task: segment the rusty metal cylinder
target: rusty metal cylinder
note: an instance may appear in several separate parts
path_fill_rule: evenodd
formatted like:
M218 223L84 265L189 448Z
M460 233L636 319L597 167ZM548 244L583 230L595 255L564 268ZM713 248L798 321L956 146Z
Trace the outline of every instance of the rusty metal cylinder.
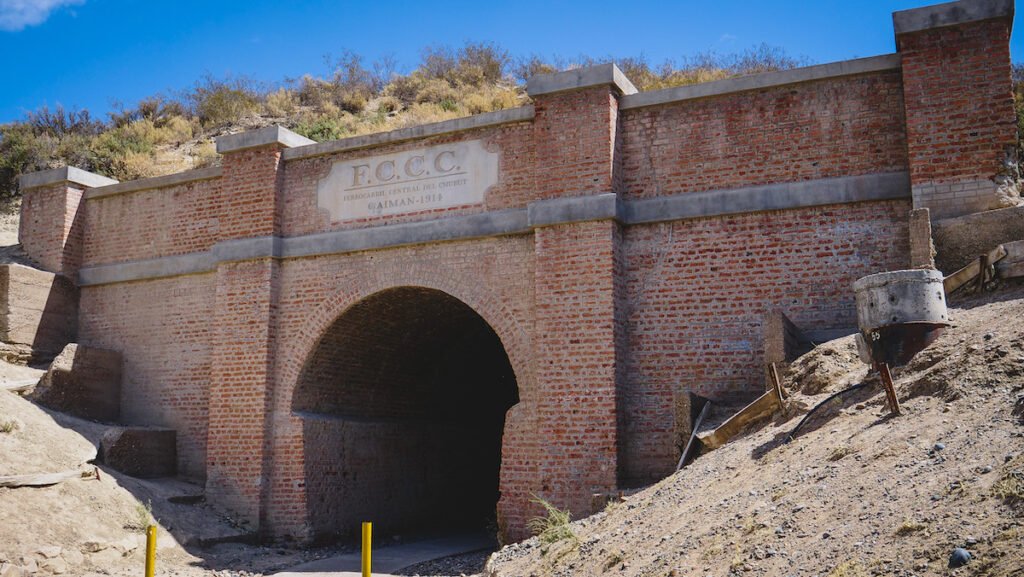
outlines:
M904 270L870 275L857 280L854 284L859 325L862 339L858 344L862 359L869 363L883 363L893 366L899 366L909 362L910 358L933 342L950 323L945 298L942 272L935 270Z

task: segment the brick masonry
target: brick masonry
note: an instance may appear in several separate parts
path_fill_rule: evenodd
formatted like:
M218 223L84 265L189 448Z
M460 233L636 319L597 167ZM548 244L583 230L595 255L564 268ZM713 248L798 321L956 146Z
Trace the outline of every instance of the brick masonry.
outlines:
M945 202L927 188L993 181L1011 134L1006 18L996 17L900 34L901 64L854 66L809 80L778 81L620 109L622 85L585 70L570 87L534 93L533 114L433 135L291 156L288 139L228 148L221 173L107 190L59 180L26 189L20 238L29 254L48 270L73 276L78 269L186 258L197 264L186 274L176 272L81 286L79 342L123 354L122 420L176 429L178 473L205 480L209 500L237 520L274 537L308 540L350 534L365 516L396 532L447 513L425 503L461 499L468 516L490 515L506 538L522 538L537 495L580 516L619 488L653 481L670 472L679 456L677 400L692 392L718 401L743 399L764 389L765 314L781 311L802 331L854 327L853 279L921 263L921 212L911 221L910 208ZM317 205L317 185L335 162L473 139L499 155L498 181L479 204L337 222ZM837 178L908 174L915 194L806 203L786 210L729 211L727 194L718 213L630 222L618 206L706 192L796 183L809 195ZM365 250L322 250L300 256L281 253L281 241L431 223L442 225L498 215L520 224L486 234L458 233L441 242L396 243ZM941 87L938 70L957 71ZM461 472L480 482L455 483Z
M1013 98L1009 79L1010 73L1009 41L1012 19L1004 17L905 33L897 36L897 44L902 57L904 98L907 111L906 126L915 208L929 207L934 218L952 217L1000 207L996 193L998 177L1007 174L1006 162L1012 158L1016 144L1016 120L1013 114Z

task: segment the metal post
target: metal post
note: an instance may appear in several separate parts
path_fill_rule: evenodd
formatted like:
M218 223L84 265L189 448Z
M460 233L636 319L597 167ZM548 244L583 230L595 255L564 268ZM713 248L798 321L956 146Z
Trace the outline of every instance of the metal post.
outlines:
M901 415L901 410L888 363L877 363L877 368L886 393L890 410L893 415Z
M154 525L148 525L147 530L146 559L145 564L145 577L154 577L155 565L157 527Z
M371 555L372 533L372 522L362 522L362 564L361 562L362 577L371 577Z

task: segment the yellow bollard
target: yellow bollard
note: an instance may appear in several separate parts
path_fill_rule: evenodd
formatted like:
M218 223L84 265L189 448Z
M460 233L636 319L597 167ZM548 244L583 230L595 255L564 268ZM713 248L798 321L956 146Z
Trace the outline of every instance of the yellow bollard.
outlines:
M147 529L146 559L145 570L145 577L154 577L155 565L157 527L154 525L149 525Z
M362 577L371 577L371 553L372 531L372 522L362 522L362 561L361 565L362 571Z

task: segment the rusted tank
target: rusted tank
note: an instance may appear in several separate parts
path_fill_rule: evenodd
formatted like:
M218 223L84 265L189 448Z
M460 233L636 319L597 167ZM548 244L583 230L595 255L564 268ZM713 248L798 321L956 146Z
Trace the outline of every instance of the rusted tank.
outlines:
M905 365L912 357L933 342L950 323L946 306L942 272L935 270L902 270L871 275L858 279L853 286L856 298L858 321L862 342L859 338L862 359L870 364L883 363L893 366Z

